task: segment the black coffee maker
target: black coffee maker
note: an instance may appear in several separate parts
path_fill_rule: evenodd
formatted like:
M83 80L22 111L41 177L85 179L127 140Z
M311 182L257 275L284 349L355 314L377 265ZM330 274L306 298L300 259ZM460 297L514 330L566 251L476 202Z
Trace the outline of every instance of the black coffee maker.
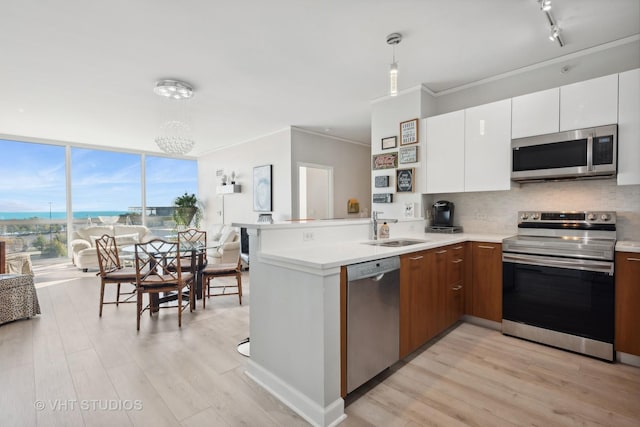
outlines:
M425 232L435 232L454 233L462 231L462 227L456 226L453 225L454 219L454 203L447 201L437 201L431 206L432 220L432 224L426 228Z
M453 226L454 208L454 203L447 201L436 201L432 206L432 224L435 226L445 227L449 227Z

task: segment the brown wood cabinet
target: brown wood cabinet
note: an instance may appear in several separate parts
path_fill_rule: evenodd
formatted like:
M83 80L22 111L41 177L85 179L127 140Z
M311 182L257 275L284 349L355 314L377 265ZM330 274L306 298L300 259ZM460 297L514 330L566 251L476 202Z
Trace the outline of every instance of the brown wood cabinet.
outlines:
M464 312L465 244L458 244L407 254L401 256L400 319L400 357L403 358L458 321Z
M430 317L433 313L434 302L433 297L433 291L430 287L429 279L428 250L401 255L400 286L400 358L405 357L429 339L429 329Z
M616 252L615 261L616 276L615 281L615 350L635 355L640 356L640 253Z
M471 315L492 321L501 322L502 318L502 247L501 243L471 242L472 259L471 264L471 289L467 296L470 300L468 307Z
M464 313L465 277L465 248L466 244L453 245L448 248L447 265L447 279L445 288L446 294L446 301L444 313L444 329L448 328L460 319Z

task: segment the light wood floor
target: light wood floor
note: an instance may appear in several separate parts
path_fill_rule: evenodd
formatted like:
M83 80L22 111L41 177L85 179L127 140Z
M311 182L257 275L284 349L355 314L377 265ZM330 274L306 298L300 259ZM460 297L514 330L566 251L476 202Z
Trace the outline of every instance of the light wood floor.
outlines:
M237 343L248 336L250 285L245 273L243 306L238 305L236 296L216 298L205 309L183 315L183 327L179 330L175 310L165 310L155 317L143 316L140 334L135 331L135 305L106 306L101 320L98 316L98 278L92 273L82 273L68 265L54 265L35 271L42 316L0 326L0 425L5 426L282 426L303 426L307 423L243 375L247 359L235 351ZM505 336L501 333L464 323L438 341L390 369L347 399L345 426L440 426L565 425L640 426L640 369L624 365L607 363ZM41 401L45 410L34 408Z

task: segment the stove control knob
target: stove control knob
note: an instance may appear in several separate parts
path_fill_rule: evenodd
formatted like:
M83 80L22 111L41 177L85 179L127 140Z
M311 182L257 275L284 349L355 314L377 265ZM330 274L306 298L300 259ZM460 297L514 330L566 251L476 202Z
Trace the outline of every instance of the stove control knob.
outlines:
M531 218L534 220L538 220L540 216L539 213L532 213Z
M600 218L603 221L608 221L610 219L610 215L608 214L602 214Z
M524 211L521 215L521 220L527 220L529 218L529 214L525 212Z
M593 213L589 213L587 217L588 220L591 221L595 221L597 219L597 215Z

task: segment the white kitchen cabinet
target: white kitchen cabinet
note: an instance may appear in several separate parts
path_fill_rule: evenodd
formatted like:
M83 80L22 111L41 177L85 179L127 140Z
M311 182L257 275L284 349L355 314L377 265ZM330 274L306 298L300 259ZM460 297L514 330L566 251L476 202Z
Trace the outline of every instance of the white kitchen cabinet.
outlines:
M640 184L640 69L635 69L619 74L619 100L618 123L618 170L617 181L618 185L623 185Z
M471 108L465 110L465 118L464 187L465 191L483 191L508 190L512 187L510 178L511 170L511 99L500 101Z
M560 88L554 88L537 92L512 98L512 138L519 138L558 132L560 127Z
M597 126L613 124L617 123L618 117L618 74L611 75L567 85L560 88L560 131L564 131Z
M426 193L435 193L464 192L464 179L465 137L464 130L465 114L463 110L426 118Z

